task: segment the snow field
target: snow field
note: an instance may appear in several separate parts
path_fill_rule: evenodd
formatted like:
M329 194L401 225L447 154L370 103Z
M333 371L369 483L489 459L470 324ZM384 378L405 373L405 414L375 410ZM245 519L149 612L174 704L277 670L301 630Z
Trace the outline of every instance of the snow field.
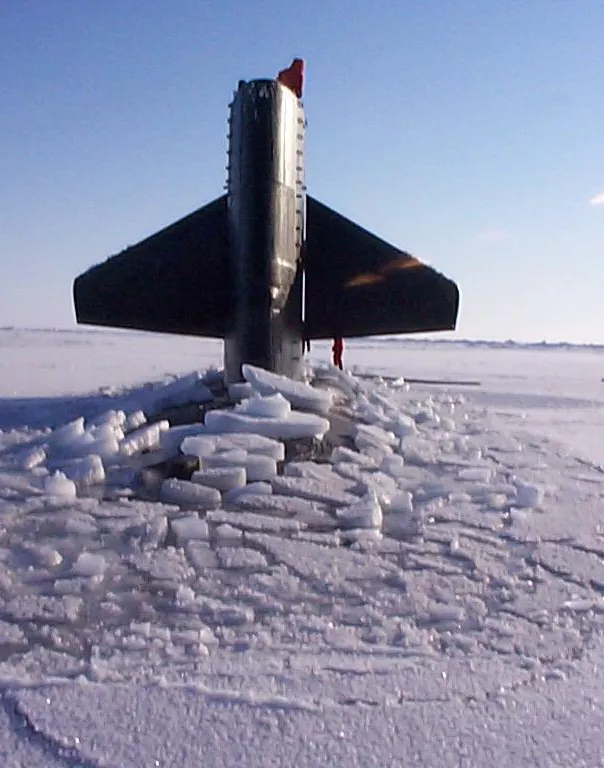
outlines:
M557 395L528 379L516 393L508 391L513 368L505 356L500 387L444 391L315 367L313 388L330 396L309 414L330 421L319 457L285 460L286 440L252 432L215 432L198 423L140 432L125 454L119 446L170 406L217 388L218 372L192 375L165 392L172 379L129 392L33 403L3 402L0 412L0 662L6 719L0 725L6 750L16 737L39 755L8 754L7 763L109 765L197 764L200 751L217 756L216 733L227 733L230 764L241 764L240 743L260 766L287 732L303 765L390 763L394 754L411 764L482 765L495 755L499 765L569 765L580 755L585 764L598 764L604 579L601 512L602 474L598 461L561 441L575 418L576 435L598 425L601 403L571 398L562 378ZM242 415L277 426L299 407L288 397L288 383L261 392L246 383L237 392L242 400L258 401ZM156 465L175 461L198 460L201 483L166 477ZM268 480L250 481L245 464L251 457L276 462ZM528 371L545 370L548 353L535 352ZM163 481L175 494L170 502L159 500ZM475 357L455 346L462 367ZM100 460L105 480L83 470L97 468ZM429 346L421 352L429 367L434 352ZM142 736L131 749L133 732Z

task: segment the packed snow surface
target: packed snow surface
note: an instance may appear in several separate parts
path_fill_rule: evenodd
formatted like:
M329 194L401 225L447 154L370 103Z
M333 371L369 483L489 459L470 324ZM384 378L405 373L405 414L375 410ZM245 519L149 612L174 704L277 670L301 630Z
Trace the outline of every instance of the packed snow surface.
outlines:
M4 766L395 765L447 766L600 765L604 759L603 698L604 549L602 511L604 488L604 352L596 348L535 348L381 340L346 345L346 373L327 365L328 345L315 345L309 363L309 383L294 382L246 365L246 382L219 393L221 348L214 343L134 334L0 330L0 590L0 749ZM403 376L480 381L479 385L405 385ZM194 404L201 420L175 424L169 414Z

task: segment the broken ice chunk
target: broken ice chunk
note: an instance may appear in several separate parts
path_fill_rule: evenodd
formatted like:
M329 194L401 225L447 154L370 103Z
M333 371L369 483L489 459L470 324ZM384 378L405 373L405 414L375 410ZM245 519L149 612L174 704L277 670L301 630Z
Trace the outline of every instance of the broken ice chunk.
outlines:
M253 396L254 392L253 387L247 382L234 382L227 385L227 390L229 397L233 400L241 400Z
M336 513L338 520L344 527L357 529L358 528L365 528L380 529L382 525L383 519L382 508L374 491L370 490L362 499L351 505L337 510Z
M276 476L272 482L274 493L289 496L296 496L300 498L336 506L345 506L353 504L358 500L357 496L344 490L340 483L334 487L334 482L323 481L310 478L300 478L288 476Z
M248 456L247 452L242 449L235 449L216 453L202 457L202 463L204 468L230 467L235 466L240 466L244 464Z
M516 485L517 496L513 502L515 506L523 508L535 508L540 506L543 500L543 490L539 487L535 485L518 481L517 480Z
M413 496L411 492L407 491L402 491L392 496L390 503L390 511L393 513L413 513Z
M368 468L374 468L377 466L374 460L366 455L343 446L338 446L333 449L330 461L335 464L342 462L352 462Z
M464 480L482 483L488 483L494 478L494 469L487 467L472 467L461 469L458 474L459 479Z
M73 573L78 576L86 577L101 576L104 574L107 564L104 555L87 552L82 552L78 557L73 567Z
M176 537L179 546L184 544L189 541L198 540L207 540L209 537L209 530L207 522L196 516L189 516L181 518L173 519L171 523L172 530Z
M247 455L245 462L245 467L247 475L247 479L251 482L268 481L275 477L277 473L277 464L276 460L268 456L258 455Z
M209 432L235 432L239 433L248 432L276 439L295 439L308 437L321 439L329 429L330 425L328 420L317 415L309 413L290 412L287 418L257 417L233 411L214 410L207 413L205 417L205 424Z
M391 430L397 437L402 438L417 433L417 427L413 418L404 414L399 414L391 425Z
M216 450L216 437L212 435L203 435L190 435L184 438L180 444L180 451L186 455L196 456L200 458L213 454Z
M281 394L288 400L292 407L324 413L328 412L332 404L333 394L328 391L316 389L306 383L292 380L286 377L245 363L242 367L242 373L245 379L252 385L254 389L262 395Z
M272 485L268 482L258 481L249 483L241 488L236 488L226 493L224 497L224 500L229 503L233 503L242 496L253 494L259 496L272 494Z
M355 431L354 440L356 447L361 450L365 448L376 448L385 453L392 453L392 448L398 441L394 434L375 425L362 424L358 424Z
M126 420L125 414L123 410L108 410L88 420L88 423L92 426L108 425L115 428L119 428L123 426Z
M142 410L136 410L129 414L126 418L124 425L125 431L129 432L138 428L144 425L147 420L145 415Z
M285 447L283 443L278 440L258 434L248 433L229 433L215 436L217 450L222 451L236 449L246 450L250 454L258 454L268 456L278 461L283 461L285 457Z
M233 466L231 467L219 467L203 469L193 473L191 477L191 482L198 483L214 488L222 492L229 491L246 485L246 472L245 467Z
M163 481L160 490L160 500L165 503L171 503L180 505L182 507L191 507L205 510L220 506L221 498L220 492L216 489L203 485L187 481L171 478Z
M79 418L54 430L50 437L50 442L53 447L57 446L58 447L66 445L81 437L84 433L84 417L79 417Z
M280 418L285 418L291 411L291 404L280 392L273 395L261 396L243 400L239 405L235 406L235 411L239 413L244 413L250 416Z
M24 457L22 461L23 469L30 470L42 464L46 460L47 456L45 448L42 446L37 446L29 451Z
M68 498L76 498L76 486L74 482L66 477L64 473L57 470L55 473L44 478L44 491L50 495Z
M161 433L169 429L169 423L166 419L158 422L142 427L129 434L120 444L120 453L127 456L131 456L136 453L145 450L149 450L158 446L160 442Z
M77 485L82 486L93 485L98 483L102 483L105 479L105 472L102 460L99 455L94 454L81 458L73 459L65 462L61 468L65 476Z
M393 477L401 477L404 473L404 458L397 454L385 455L381 463L380 468L383 472Z

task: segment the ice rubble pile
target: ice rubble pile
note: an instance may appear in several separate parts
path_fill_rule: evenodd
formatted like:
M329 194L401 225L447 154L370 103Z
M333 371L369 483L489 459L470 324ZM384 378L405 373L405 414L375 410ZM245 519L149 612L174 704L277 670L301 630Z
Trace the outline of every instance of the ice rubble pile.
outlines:
M188 375L152 392L146 391L130 411L111 410L85 422L83 416L53 431L24 457L24 468L40 476L44 493L54 497L72 498L88 491L88 487L106 484L129 496L144 470L183 454L197 459L199 467L188 480L169 478L162 481L158 500L190 511L172 526L179 542L207 537L207 523L198 516L227 526L230 512L260 511L280 517L293 517L301 526L336 527L359 539L380 535L382 531L394 535L417 532L428 502L461 504L478 500L493 510L510 506L534 508L542 503L542 490L521 480L496 484L492 465L485 460L459 410L464 398L443 393L416 401L402 380L388 384L380 380L362 383L352 375L332 368L315 372L326 384L320 389L247 365L242 367L246 382L229 387L229 396L240 401L232 408L206 411L205 422L172 427L167 420L148 422L148 417L168 406L206 401L213 397L200 373ZM330 428L328 417L335 407L346 410L349 446L335 445L328 463L294 461L284 464L286 439L323 438ZM435 471L430 482L421 471L430 465Z

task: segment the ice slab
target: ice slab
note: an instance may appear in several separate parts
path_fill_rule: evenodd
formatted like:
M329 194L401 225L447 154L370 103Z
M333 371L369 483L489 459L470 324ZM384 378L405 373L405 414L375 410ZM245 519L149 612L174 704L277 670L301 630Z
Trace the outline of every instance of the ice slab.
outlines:
M53 448L60 447L71 443L76 439L84 435L84 417L80 417L56 429L51 433L49 442Z
M265 455L250 455L243 449L234 449L217 453L201 458L203 469L216 468L243 468L246 473L247 481L252 482L263 481L267 481L273 478L277 473L277 463L275 459Z
M72 480L67 478L63 472L57 471L50 475L45 477L43 482L44 492L53 496L68 498L76 498L76 485Z
M241 495L234 500L233 505L239 509L246 510L254 510L268 514L272 514L282 516L291 516L308 513L311 514L317 509L323 510L324 506L312 500L301 498L294 495L269 494L271 495L250 493Z
M291 403L278 391L275 395L258 396L244 400L235 407L235 412L257 417L285 418L291 413Z
M268 456L278 461L283 461L285 457L285 447L283 443L276 439L257 434L249 433L228 433L230 434L218 435L216 439L216 447L219 451L235 449L241 449L245 450L250 454L258 454Z
M249 432L276 439L322 438L329 429L330 425L328 420L317 415L308 413L297 413L291 412L287 418L281 419L266 417L255 417L233 411L214 410L207 413L205 419L205 423L209 431L228 432Z
M123 426L125 431L129 432L141 427L145 424L147 420L145 415L142 410L135 410L127 415Z
M338 520L344 527L356 529L365 528L381 529L383 518L382 509L376 494L372 490L361 499L349 506L338 509L336 513Z
M248 454L245 461L245 467L247 475L247 479L251 482L269 481L277 475L277 463L275 459L268 456L258 455L252 455Z
M45 462L47 458L46 448L43 446L36 446L28 451L22 459L22 467L26 470L31 470L39 466Z
M234 503L236 500L244 495L248 495L252 494L257 495L272 495L272 486L270 482L260 481L248 483L243 488L236 488L226 493L223 498L226 503Z
M245 467L234 466L232 467L219 467L202 469L193 473L191 477L191 482L214 488L221 492L225 492L245 486L247 480Z
M227 391L230 398L234 400L243 400L241 399L252 397L254 393L253 387L247 382L234 382L227 385Z
M173 519L171 523L171 527L176 537L179 547L190 541L209 540L209 528L207 522L196 516L185 517Z
M542 504L543 498L543 489L537 485L520 481L516 481L516 497L513 502L515 506L523 508L537 508Z
M299 498L335 506L346 506L356 502L359 498L341 487L335 487L332 482L314 479L285 476L274 477L272 482L274 494L297 496Z
M377 465L374 459L362 453L350 449L344 446L336 446L333 450L331 456L331 462L335 464L341 462L352 462L368 468L375 468Z
M242 371L244 378L262 395L269 395L279 393L288 400L292 407L327 414L332 405L333 401L333 394L327 391L314 388L303 382L299 382L248 364L243 364Z
M150 450L159 446L160 442L161 433L168 430L170 426L168 420L162 420L142 427L129 434L120 444L120 453L126 456L131 456L136 453L146 450Z
M234 467L243 466L248 456L246 449L233 449L222 452L218 452L202 457L202 464L204 468L214 468Z
M165 503L171 503L186 507L190 507L205 510L220 506L221 502L221 497L220 492L216 489L192 482L171 478L163 481L160 490L160 500Z
M61 465L61 469L65 476L79 486L93 485L98 483L102 483L105 479L105 472L102 459L99 455L90 455L85 457L67 461Z
M208 456L214 453L218 453L236 449L269 456L277 461L282 461L285 457L285 447L281 441L253 433L240 433L214 434L206 432L202 434L186 437L179 446L182 453L202 457Z
M361 450L365 448L375 448L387 452L391 452L393 447L397 445L398 441L395 435L391 432L383 429L376 425L362 424L355 425L354 440L356 447Z
M216 436L201 434L191 435L184 438L180 444L180 450L184 455L196 456L200 458L211 455L216 452L216 445L217 441Z
M207 513L207 520L218 525L225 524L246 530L279 533L298 533L305 525L290 518L280 518L268 515L258 513L241 511L235 512L229 512L222 510L212 510Z
M102 554L87 552L82 552L78 557L73 566L73 572L76 576L87 577L102 576L107 568L107 562Z

